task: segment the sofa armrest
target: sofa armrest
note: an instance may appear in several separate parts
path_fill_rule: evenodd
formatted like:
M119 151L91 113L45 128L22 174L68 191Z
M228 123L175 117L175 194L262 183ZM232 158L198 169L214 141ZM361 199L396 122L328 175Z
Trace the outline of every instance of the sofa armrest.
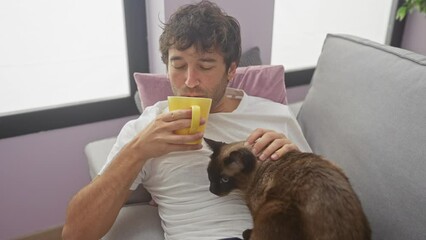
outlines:
M87 144L84 151L88 161L90 177L93 179L95 178L106 162L109 153L116 141L116 137L111 137L113 138L108 138L95 141ZM137 203L148 203L151 199L150 195L142 185L139 186L132 194L129 198L126 204Z
M426 221L426 174L425 148L426 130L425 126L426 114L425 108L426 102L426 57L406 50L377 43L354 36L329 34L326 39L312 79L310 88L298 115L298 120L312 151L333 161L343 169L350 180L361 201L372 228L372 239L401 240L426 239L425 225Z
M111 138L103 139L88 143L85 148L84 151L88 161L89 169L90 176L92 180L94 179L102 168L106 161L109 153L113 146L116 140L116 136Z

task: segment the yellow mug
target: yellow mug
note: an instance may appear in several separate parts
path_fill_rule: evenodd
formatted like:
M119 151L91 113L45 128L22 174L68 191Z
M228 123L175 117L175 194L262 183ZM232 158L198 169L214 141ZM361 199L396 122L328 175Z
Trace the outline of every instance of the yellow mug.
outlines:
M184 109L192 109L191 127L182 129L176 131L176 133L180 135L184 135L193 134L199 132L204 132L207 122L210 111L212 99L208 98L193 97L173 96L168 96L169 111ZM197 144L201 143L201 139L198 141L187 143L190 144ZM206 123L200 126L200 121L202 117Z

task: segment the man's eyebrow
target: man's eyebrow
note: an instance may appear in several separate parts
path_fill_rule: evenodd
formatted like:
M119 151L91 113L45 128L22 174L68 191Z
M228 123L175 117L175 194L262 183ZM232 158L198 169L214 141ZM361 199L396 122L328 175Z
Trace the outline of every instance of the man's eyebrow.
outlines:
M216 62L217 60L213 58L209 57L202 57L197 61L206 62Z
M171 56L170 59L170 61L181 60L182 60L182 57L180 56Z

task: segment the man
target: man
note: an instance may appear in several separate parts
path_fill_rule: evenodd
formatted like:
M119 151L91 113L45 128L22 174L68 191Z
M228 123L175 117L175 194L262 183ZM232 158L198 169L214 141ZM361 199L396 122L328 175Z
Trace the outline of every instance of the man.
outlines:
M240 90L239 97L225 95L228 82L234 77L241 53L240 27L236 19L223 13L214 3L203 1L197 4L187 5L179 9L164 26L164 31L160 38L160 48L163 62L167 65L168 75L175 95L212 98L211 114L204 134L198 133L191 135L175 135L174 131L190 126L191 110L168 111L166 100L146 109L137 120L131 121L124 126L108 158L108 162L96 179L75 195L69 205L63 232L63 239L99 239L108 231L114 222L121 207L138 184L143 184L157 203L166 239L217 239L240 237L243 231L252 226L251 215L237 192L224 197L218 197L209 192L209 182L206 170L211 152L205 143L195 145L185 144L205 137L226 142L239 141L245 139L262 161L269 158L273 160L292 150L310 151L295 119L289 112L288 107L265 99L248 96Z

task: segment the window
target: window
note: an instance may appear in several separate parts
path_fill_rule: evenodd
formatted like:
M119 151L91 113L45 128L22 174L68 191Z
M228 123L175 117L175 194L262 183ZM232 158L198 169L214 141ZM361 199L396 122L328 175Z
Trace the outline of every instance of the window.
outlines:
M132 76L134 72L148 72L148 60L145 0L102 1L66 0L59 1L47 0L2 0L0 4L0 24L2 31L0 54L0 138L4 138L70 126L138 114L133 98L136 87ZM355 12L352 5L358 3L365 6L360 11L368 9L378 22L373 25L384 26L385 18L392 19L397 7L389 1L348 1L327 0L319 2L312 0L301 3L295 1L275 0L275 20L283 17L284 24L289 23L299 28L293 29L275 22L272 55L272 64L282 64L286 66L286 83L288 87L309 83L314 70L315 61L318 56L324 32L342 32L346 28L324 28L330 23L340 24L350 16L357 18L366 18L367 13L349 14L348 10ZM392 22L391 27L391 37L388 43L394 46L400 46L404 22ZM290 48L276 50L277 43L284 40L275 39L280 33L292 44ZM322 30L312 35L316 46L308 42L301 44L296 40L310 39L302 36L314 30ZM305 51L307 59L295 58L296 62L284 59L278 59L275 53L292 59ZM291 4L292 12L287 11L283 8L285 4ZM329 6L344 6L343 11ZM383 40L383 34L386 30L376 30L382 34L379 40ZM367 29L371 26L360 26L359 29ZM333 16L316 21L326 15ZM398 6L405 0L398 0ZM302 20L309 22L302 25ZM47 83L48 78L53 81ZM94 83L91 87L88 82Z
M148 72L146 32L145 0L108 1L96 0L89 1L77 0L50 1L46 0L5 0L0 3L0 26L2 30L2 44L0 48L0 138L20 135L35 132L131 115L138 114L133 98L136 87L133 80L133 72Z
M320 1L312 0L302 1L276 0L274 10L274 19L271 64L283 64L286 68L286 86L305 84L309 82L321 51L322 45L327 33L336 33L351 34L372 40L380 43L389 44L396 46L400 46L400 38L402 31L399 30L403 23L394 21L398 1L380 0L375 1L365 0L326 0Z

